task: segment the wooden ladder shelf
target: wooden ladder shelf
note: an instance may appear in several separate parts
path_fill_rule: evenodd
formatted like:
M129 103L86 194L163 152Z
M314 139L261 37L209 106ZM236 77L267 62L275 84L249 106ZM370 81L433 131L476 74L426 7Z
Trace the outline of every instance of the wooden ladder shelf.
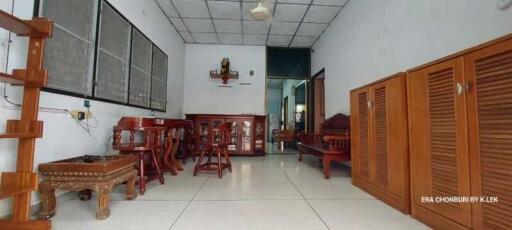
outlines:
M0 11L0 27L3 28L20 36L29 37L29 42L26 69L22 70L19 69L13 70L12 74L0 73L0 82L4 82L24 87L23 98L23 103L21 107L21 116L20 120L8 120L5 133L0 135L0 139L7 138L19 138L16 168L16 172L4 172L0 174L0 200L9 197L13 197L12 218L0 221L0 229L50 229L51 225L50 221L44 220L30 220L30 214L31 192L38 189L38 174L33 172L35 141L36 138L42 138L43 122L37 120L38 116L40 88L47 85L48 77L47 71L43 69L43 55L45 39L51 37L53 26L53 22L44 18L34 18L31 20L22 20L4 11Z

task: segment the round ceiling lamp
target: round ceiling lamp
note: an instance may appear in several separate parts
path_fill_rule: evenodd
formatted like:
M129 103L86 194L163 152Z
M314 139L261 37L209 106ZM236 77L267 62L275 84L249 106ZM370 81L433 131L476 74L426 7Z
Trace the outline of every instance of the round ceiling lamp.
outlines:
M250 10L250 13L251 15L255 20L262 21L266 20L270 15L270 10L263 5L263 1L259 1L259 2L256 8Z

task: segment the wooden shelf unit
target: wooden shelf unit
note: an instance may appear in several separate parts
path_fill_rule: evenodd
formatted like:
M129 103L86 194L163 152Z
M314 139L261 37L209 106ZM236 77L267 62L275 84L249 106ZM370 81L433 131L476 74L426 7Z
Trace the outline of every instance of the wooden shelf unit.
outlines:
M51 223L45 220L37 221L30 220L30 204L32 191L37 190L38 180L37 173L33 172L34 159L35 139L42 137L43 121L37 121L39 105L40 88L46 86L48 79L48 74L43 68L43 56L45 39L51 37L53 26L53 22L44 18L34 18L31 20L22 20L4 11L0 11L0 27L17 34L19 36L29 37L27 60L26 69L22 70L13 70L13 74L0 73L0 82L4 82L24 87L23 98L23 102L21 108L21 116L20 120L7 120L6 134L0 134L0 139L9 138L19 138L16 168L16 172L4 172L1 174L0 195L0 200L9 197L13 197L12 217L9 219L0 220L0 229L51 229Z
M5 138L40 138L42 137L43 127L43 122L41 121L35 121L13 120L8 120L7 122L6 133L2 134L0 134L0 139Z
M48 77L47 71L43 70L33 70L27 71L18 69L14 69L12 74L0 73L0 82L4 82L9 83L15 85L21 85L37 87L44 87L47 85Z
M21 173L9 172L0 173L1 180L0 181L0 199L2 199L13 196L23 193L32 191L37 189L38 183L38 175L35 173Z

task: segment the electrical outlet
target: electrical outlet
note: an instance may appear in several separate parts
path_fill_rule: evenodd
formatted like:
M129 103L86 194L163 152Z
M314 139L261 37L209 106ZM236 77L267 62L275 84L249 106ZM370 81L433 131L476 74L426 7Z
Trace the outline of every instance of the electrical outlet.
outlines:
M71 110L70 112L72 117L79 120L90 119L92 118L92 112L83 110L75 109L77 110Z

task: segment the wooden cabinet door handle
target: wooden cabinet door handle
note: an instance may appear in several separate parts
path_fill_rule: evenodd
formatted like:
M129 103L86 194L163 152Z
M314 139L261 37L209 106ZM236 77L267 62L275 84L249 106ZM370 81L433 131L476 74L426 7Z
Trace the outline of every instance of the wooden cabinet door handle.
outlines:
M461 95L463 92L463 87L461 83L459 82L457 82L456 85L456 91L457 95Z

